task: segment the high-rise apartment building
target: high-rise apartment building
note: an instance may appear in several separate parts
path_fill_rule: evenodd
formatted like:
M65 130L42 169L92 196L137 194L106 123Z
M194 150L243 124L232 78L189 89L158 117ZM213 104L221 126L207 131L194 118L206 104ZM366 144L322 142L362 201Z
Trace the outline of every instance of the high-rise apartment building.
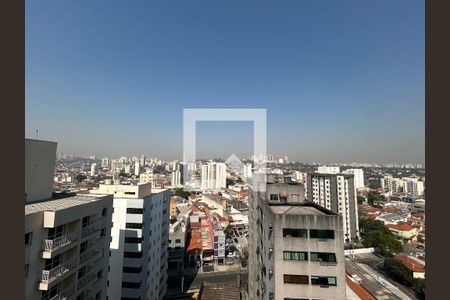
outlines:
M206 165L201 165L201 188L204 189L212 189L210 190L225 188L226 186L226 163L221 163L211 162Z
M112 196L108 195L95 196L83 194L57 199L52 197L52 188L54 165L56 154L56 143L43 141L26 140L25 165L27 202L25 206L25 299L29 300L68 299L106 299L106 294L112 207Z
M101 164L102 168L106 168L109 167L109 159L107 157L103 157L105 158L102 158Z
M181 172L178 170L176 170L172 172L171 185L173 187L179 187L181 184Z
M250 191L249 206L249 256L248 295L250 300L281 299L346 299L346 290L342 217L313 203L304 201L303 185L287 181L280 176L267 177L266 192Z
M348 169L343 171L344 174L353 174L354 176L354 184L356 189L364 188L364 174L363 169Z
M91 166L90 172L90 176L95 176L96 174L97 165L96 163L92 163Z
M344 237L344 242L351 242L358 238L359 238L359 223L357 207L357 197L353 174L345 174L339 173L335 174L315 173L308 173L307 178L307 199L342 216Z
M250 179L252 176L252 164L248 163L249 164L245 164L244 167L243 173L244 175L244 179Z
M109 284L107 292L109 300L122 299L162 299L166 293L167 285L167 273L169 226L169 205L170 191L152 188L150 182L136 185L117 185L101 184L98 189L90 190L91 194L114 194L113 209L110 249L111 253L108 277Z

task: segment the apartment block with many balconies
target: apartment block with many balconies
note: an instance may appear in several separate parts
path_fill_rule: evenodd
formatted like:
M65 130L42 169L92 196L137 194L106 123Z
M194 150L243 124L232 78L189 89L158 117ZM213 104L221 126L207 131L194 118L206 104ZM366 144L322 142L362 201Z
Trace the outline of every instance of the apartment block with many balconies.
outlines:
M100 184L98 188L90 191L91 194L107 194L114 195L110 250L110 260L108 276L108 300L130 299L162 299L166 293L167 285L168 250L169 230L170 190L153 188L150 183L142 183L135 185L119 184Z
M112 206L112 196L100 196L78 195L70 197L30 203L25 205L25 298L29 300L35 299L44 300L57 300L68 299L89 300L106 299L106 293Z

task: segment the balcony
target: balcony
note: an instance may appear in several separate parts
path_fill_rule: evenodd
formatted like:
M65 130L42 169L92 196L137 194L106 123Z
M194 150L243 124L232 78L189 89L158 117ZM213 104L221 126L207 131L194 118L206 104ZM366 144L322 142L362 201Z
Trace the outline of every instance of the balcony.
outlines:
M82 288L84 286L89 282L95 278L97 277L97 271L91 271L91 272L87 274L80 279L78 281L78 286L77 284L78 289Z
M75 259L71 259L50 270L43 270L42 273L41 278L41 282L45 285L47 285L63 275L68 272L76 266L76 261ZM46 290L45 288L44 286L44 290Z
M90 234L100 230L101 229L101 225L100 221L97 221L93 223L88 225L87 226L82 228L81 235L83 237L85 237Z
M55 296L49 299L52 300L65 300L71 298L75 291L74 285L71 286L61 291Z
M100 257L101 250L99 249L90 249L80 254L80 263L82 263L89 259L90 258L94 256Z
M51 252L56 250L69 244L77 240L78 238L78 233L74 232L73 232L71 233L70 233L54 239L45 239L43 242L43 250Z

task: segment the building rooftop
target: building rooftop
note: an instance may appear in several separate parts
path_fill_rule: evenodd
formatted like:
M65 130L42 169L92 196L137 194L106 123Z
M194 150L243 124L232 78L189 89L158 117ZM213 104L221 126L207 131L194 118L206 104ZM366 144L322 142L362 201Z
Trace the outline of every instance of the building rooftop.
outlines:
M105 196L93 195L76 195L76 196L59 199L54 199L50 200L31 203L25 205L25 215L28 215L41 212L48 211L57 211L62 210L80 205L83 205L88 203L97 201L103 198Z
M214 283L204 282L201 295L201 300L240 300L240 295L239 286L236 281L236 283Z
M419 260L413 257L402 255L400 256L396 256L395 259L400 261L409 269L414 272L425 272L425 264L424 264Z
M337 215L331 211L317 205L311 202L302 202L300 203L291 203L287 204L273 203L267 203L274 214L281 215Z

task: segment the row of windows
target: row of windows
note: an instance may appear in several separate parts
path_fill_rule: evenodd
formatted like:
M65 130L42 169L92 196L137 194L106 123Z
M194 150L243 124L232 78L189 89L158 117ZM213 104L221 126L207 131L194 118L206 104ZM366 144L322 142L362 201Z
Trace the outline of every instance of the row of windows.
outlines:
M335 263L336 261L336 256L334 253L316 252L310 252L309 260L312 261L328 262L332 262ZM308 261L308 252L287 251L283 251L283 260L287 260Z
M130 243L134 244L138 243L142 243L143 239L144 238L132 237L125 237L125 243Z
M334 230L311 229L310 229L309 232L309 238L328 239L334 239ZM285 237L308 238L308 233L307 235L308 230L306 229L289 229L285 228L284 230L283 228L283 237Z
M309 276L305 275L289 275L285 274L284 276L283 274L284 283L293 284L309 284L309 281L311 285L330 286L336 286L337 284L336 277L330 276L311 276L309 280Z

